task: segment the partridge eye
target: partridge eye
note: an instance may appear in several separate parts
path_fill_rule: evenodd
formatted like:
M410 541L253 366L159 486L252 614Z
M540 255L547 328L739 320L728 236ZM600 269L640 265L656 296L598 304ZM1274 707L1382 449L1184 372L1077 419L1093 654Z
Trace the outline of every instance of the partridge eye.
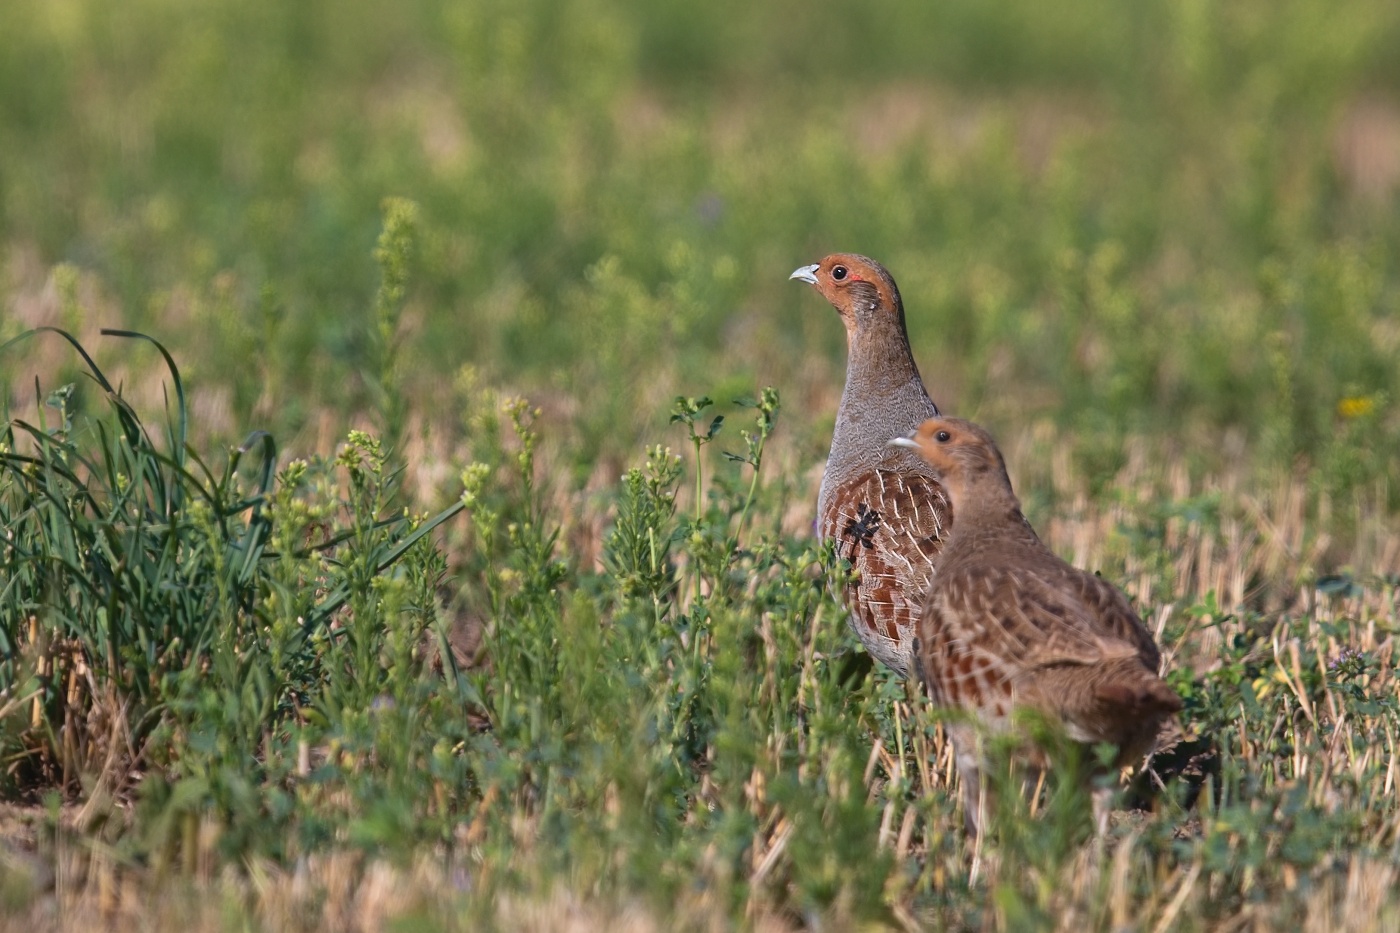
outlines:
M941 430L936 433L935 438L939 443L945 443L951 440L951 434L945 430Z
M847 278L848 270L843 266L838 265L833 268L831 274L832 278L837 281L841 281Z

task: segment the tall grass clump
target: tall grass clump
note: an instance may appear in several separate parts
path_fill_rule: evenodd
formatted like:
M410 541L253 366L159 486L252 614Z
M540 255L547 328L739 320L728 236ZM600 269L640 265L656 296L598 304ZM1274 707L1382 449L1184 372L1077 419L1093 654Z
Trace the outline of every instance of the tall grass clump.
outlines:
M266 821L291 805L277 783L306 762L305 746L332 728L347 740L366 731L365 718L401 719L414 710L424 636L431 629L442 560L424 535L461 509L455 506L433 518L406 516L397 499L395 477L377 440L356 432L332 463L294 462L278 473L272 438L258 431L213 464L191 447L184 386L174 362L160 345L135 333L112 332L112 336L153 342L166 363L173 395L161 433L154 434L84 348L66 331L50 331L72 344L106 413L76 414L73 384L50 393L37 420L9 419L0 450L0 524L3 529L0 692L4 697L4 782L12 794L54 789L62 795L121 802L138 794L163 814L157 824L211 816L245 833L270 834ZM400 724L376 726L374 736L412 737Z

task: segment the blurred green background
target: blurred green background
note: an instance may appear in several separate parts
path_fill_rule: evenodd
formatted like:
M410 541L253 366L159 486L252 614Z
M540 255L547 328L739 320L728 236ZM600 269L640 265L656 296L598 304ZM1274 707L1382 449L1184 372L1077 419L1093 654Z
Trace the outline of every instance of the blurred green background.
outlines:
M626 461L663 430L670 397L683 393L729 398L769 383L782 389L804 467L821 459L842 378L842 333L829 309L786 274L832 250L862 251L887 263L903 288L916 353L937 400L1007 430L1048 422L1076 437L1086 456L1130 434L1170 436L1208 463L1231 428L1260 462L1325 464L1324 481L1352 484L1383 477L1395 459L1400 348L1396 262L1400 247L1400 9L1392 0L951 2L704 4L539 0L361 2L7 0L0 14L0 338L40 323L143 329L170 345L194 388L203 429L230 438L263 426L294 448L321 448L376 401L375 244L387 196L419 204L417 251L395 364L414 433L454 437L465 385L495 384L538 401L577 475ZM9 350L2 363L12 407L33 403L33 375L50 376L51 357Z

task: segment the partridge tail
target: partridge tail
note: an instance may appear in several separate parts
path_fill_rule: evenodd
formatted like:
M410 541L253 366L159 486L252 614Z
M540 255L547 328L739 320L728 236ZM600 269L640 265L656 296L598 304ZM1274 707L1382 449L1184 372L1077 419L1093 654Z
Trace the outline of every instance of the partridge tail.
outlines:
M1182 708L1182 700L1174 690L1153 673L1143 668L1123 670L1122 675L1098 684L1094 692L1096 699L1119 708L1124 712L1148 715L1153 714L1164 715L1179 712Z
M1134 747L1155 736L1161 721L1182 709L1182 701L1172 689L1136 657L1125 652L1123 656L1076 664L1063 663L1041 668L1017 684L1018 693L1026 705L1039 708L1064 722L1073 738L1085 742L1105 742Z

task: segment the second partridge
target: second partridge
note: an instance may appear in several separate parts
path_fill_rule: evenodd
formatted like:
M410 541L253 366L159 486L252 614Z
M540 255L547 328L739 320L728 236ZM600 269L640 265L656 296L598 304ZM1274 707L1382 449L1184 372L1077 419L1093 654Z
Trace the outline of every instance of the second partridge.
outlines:
M969 720L949 724L964 790L968 828L975 834L979 829L980 732L1008 730L1014 709L1032 709L1057 725L1076 743L1116 745L1115 767L1125 765L1152 751L1164 723L1183 707L1180 698L1159 676L1160 655L1154 640L1122 592L1108 582L1062 561L1042 542L1023 515L998 448L983 428L959 418L934 418L924 423L912 437L892 439L891 446L916 449L934 470L952 503L953 527L937 562L916 633L914 667L936 705L969 713ZM1107 824L1107 794L1094 794L1100 830Z

